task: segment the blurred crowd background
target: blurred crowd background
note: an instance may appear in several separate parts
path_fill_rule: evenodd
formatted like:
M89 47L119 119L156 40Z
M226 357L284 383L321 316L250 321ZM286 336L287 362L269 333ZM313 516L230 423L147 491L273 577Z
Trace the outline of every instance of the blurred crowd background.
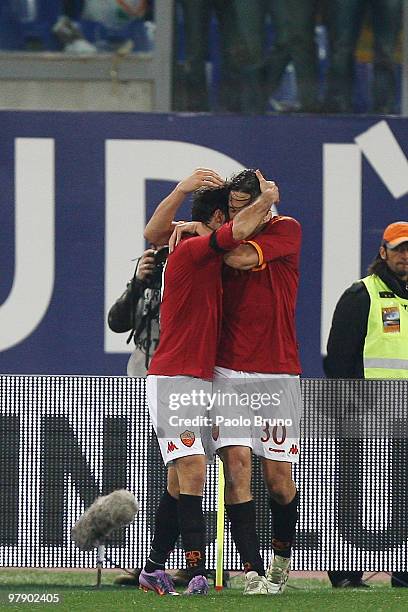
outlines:
M341 113L401 113L401 56L402 0L176 0L174 22L167 25L173 29L173 86L172 107L173 111L204 112L208 111L256 113L281 112ZM155 0L0 0L0 51L5 52L47 53L52 52L86 55L124 51L134 53L153 53L155 43Z

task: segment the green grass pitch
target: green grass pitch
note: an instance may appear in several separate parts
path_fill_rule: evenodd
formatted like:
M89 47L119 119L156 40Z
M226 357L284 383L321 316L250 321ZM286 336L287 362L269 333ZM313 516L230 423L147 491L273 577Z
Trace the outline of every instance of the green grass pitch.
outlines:
M127 587L118 587L112 584L116 573L109 571L103 572L102 587L97 590L92 586L95 582L96 572L52 570L0 569L0 610L15 610L30 612L37 610L64 612L97 612L101 611L124 612L185 610L191 612L204 612L208 611L223 612L242 610L253 612L269 609L278 612L336 611L359 610L381 612L408 610L408 589L391 588L389 583L374 583L370 589L342 590L332 590L327 581L299 579L290 579L291 586L281 596L261 596L243 597L242 592L242 579L239 575L231 580L231 587L217 594L212 588L208 597L160 597L153 593L145 593L140 590ZM57 604L31 603L10 604L7 597L11 593L57 593L63 602Z

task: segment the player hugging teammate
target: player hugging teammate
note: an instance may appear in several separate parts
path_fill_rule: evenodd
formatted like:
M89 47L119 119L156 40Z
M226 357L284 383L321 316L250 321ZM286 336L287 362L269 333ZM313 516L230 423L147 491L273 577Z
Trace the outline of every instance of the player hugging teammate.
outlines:
M203 168L188 177L159 205L145 230L146 237L157 245L166 243L174 228L173 219L187 193L195 192L191 222L177 225L170 240L171 250L164 277L164 290L161 311L161 338L148 373L147 390L149 409L164 461L168 466L168 485L159 505L150 556L140 577L142 587L161 593L174 593L174 587L164 569L167 557L181 532L190 582L186 594L205 594L208 590L205 567L205 525L202 510L202 498L206 469L205 452L217 451L225 465L225 501L232 534L246 572L245 594L279 593L285 586L289 571L291 551L297 519L298 494L291 476L291 464L298 460L298 429L301 405L298 357L294 321L301 233L299 223L290 217L273 216L270 209L279 199L278 187L257 171L247 170L239 174L227 185L215 171ZM261 388L264 396L281 394L277 409L270 408L265 412L268 419L280 418L292 423L290 431L284 426L256 426L252 419L251 406L240 407L240 414L246 424L245 428L213 427L207 442L198 431L169 429L169 394L184 394L184 403L177 417L192 417L192 406L188 399L195 392L211 393L212 378L217 395L246 394ZM269 495L274 528L273 555L266 574L260 554L251 489L252 452L260 456ZM217 401L213 418L228 411L232 417L236 410ZM206 414L206 406L200 406L197 411Z

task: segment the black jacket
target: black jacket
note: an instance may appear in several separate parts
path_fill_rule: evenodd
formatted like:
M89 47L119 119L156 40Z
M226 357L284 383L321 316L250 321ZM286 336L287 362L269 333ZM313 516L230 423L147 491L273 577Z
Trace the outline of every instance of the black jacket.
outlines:
M325 373L328 378L364 378L363 352L367 328L370 305L370 298L364 282L360 281L355 283L344 292L337 303L333 318L327 346L327 355L324 359L323 364ZM378 271L378 275L391 291L400 297L408 300L408 292L406 284L401 282L390 270L385 262Z
M128 363L128 375L133 376L144 376L149 365L152 356L158 344L160 331L159 322L161 278L159 274L155 282L150 286L135 277L129 282L125 291L115 302L108 313L108 324L111 330L118 333L130 331L127 343L133 338L135 345L135 350ZM134 360L136 353L140 353L141 359ZM144 368L140 365L144 361Z
M134 330L137 317L137 309L138 303L144 292L145 284L141 281L134 277L127 285L125 292L118 298L109 311L108 316L108 324L111 330L118 333Z

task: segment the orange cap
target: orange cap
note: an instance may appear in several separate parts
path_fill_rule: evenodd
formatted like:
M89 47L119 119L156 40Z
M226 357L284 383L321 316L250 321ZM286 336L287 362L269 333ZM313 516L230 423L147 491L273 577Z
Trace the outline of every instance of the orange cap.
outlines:
M404 242L408 242L408 222L399 221L401 222L395 222L387 226L384 232L383 236L383 240L387 248L392 249L396 247L400 244Z

